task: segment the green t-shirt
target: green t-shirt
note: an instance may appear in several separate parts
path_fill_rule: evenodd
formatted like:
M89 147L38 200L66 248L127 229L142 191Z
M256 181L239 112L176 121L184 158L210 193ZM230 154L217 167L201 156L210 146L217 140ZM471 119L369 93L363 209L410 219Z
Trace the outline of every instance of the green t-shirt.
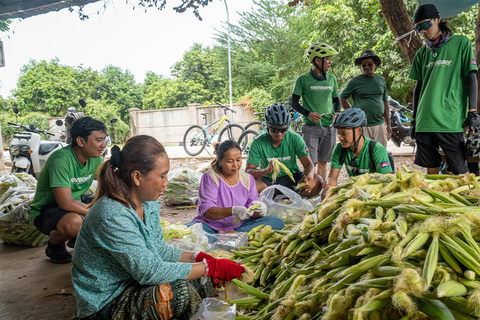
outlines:
M293 91L294 94L302 97L302 107L311 112L316 112L321 114L325 113L329 113L333 114L334 112L332 99L338 96L338 87L336 77L326 71L326 80L320 81L316 79L308 72L301 75L296 79ZM323 117L320 122L322 126L330 126L333 121L333 117ZM307 116L302 115L304 124L315 124L309 120Z
M388 100L386 82L382 76L378 75L371 77L362 74L351 79L347 84L343 91L341 92L340 97L347 100L352 95L353 103L352 107L361 109L365 112L367 119L367 126L376 126L384 123L384 102Z
M409 77L415 80L422 81L422 86L416 114L416 132L437 132L452 133L463 132L463 123L466 118L468 107L468 91L465 78L470 71L477 70L476 62L470 40L463 35L452 35L450 39L439 49L432 51L424 46L417 51L410 72Z
M247 163L262 168L266 168L269 164L271 160L276 159L284 164L293 173L300 172L297 162L296 156L299 158L309 154L308 148L300 135L291 131L287 131L279 147L275 148L272 144L269 133L266 132L256 138L251 144L247 159ZM279 174L278 178L285 176L286 175L283 171ZM267 177L271 177L271 173L265 176Z
M376 165L376 172L384 174L387 173L392 173L392 168L390 164L386 148L378 142L374 145L373 152L374 162ZM360 174L370 173L370 166L369 143L371 139L365 137L364 144L356 159L356 163ZM337 143L332 153L331 164L331 168L341 169L343 165L340 165L340 158L342 155L342 148L341 143ZM348 175L352 177L352 170L351 161L353 157L353 151L349 148L347 148L344 162Z
M82 196L89 188L95 176L96 171L103 160L101 157L88 159L85 165L81 165L78 161L70 145L54 152L48 159L40 174L37 184L36 192L31 206L33 219L39 215L41 208L47 205L51 205L58 206L52 188L59 187L71 188L73 199L80 201Z

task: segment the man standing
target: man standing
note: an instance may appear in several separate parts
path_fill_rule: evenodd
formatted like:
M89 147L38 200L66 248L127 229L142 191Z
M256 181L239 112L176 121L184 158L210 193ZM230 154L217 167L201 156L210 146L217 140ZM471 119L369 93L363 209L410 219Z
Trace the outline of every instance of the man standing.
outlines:
M338 52L326 43L313 43L307 51L307 56L309 61L312 65L312 69L308 72L301 75L296 79L291 99L292 107L302 115L304 125L302 131L302 135L309 150L312 162L317 164L317 173L325 180L327 164L330 160L332 151L335 144L335 131L331 126L333 118L333 114L340 111L340 104L337 89L338 87L336 77L326 71L330 70L331 62L330 56L338 54ZM298 102L302 97L302 105Z
M380 58L371 50L365 50L354 62L356 66L360 66L362 74L350 80L340 95L340 101L343 108L347 109L351 107L347 99L352 97L354 108L360 108L365 112L367 120L367 126L363 128L365 137L378 141L385 147L387 147L387 141L391 135L391 131L387 90L385 79L381 76L375 74L375 70L381 63Z
M92 199L94 195L84 193L90 188L97 169L102 162L101 156L105 148L106 127L103 123L90 117L84 117L74 122L70 131L72 139L72 144L54 152L47 161L39 177L35 196L31 205L35 226L43 233L51 238L45 251L52 263L70 263L72 256L66 249L65 242L69 240L69 246L74 247L74 240L78 233L83 222L83 218L89 210L87 205Z
M464 127L471 131L480 131L480 117L477 111L477 65L470 40L466 36L454 34L446 22L442 20L438 11L433 4L421 5L415 12L413 20L415 30L425 38L426 44L417 51L408 77L416 81L413 97L414 108L411 125L416 139L417 149L414 164L427 168L427 172L431 174L439 172L442 159L439 148L443 150L448 166L447 170L455 174L464 174L468 172L464 139Z

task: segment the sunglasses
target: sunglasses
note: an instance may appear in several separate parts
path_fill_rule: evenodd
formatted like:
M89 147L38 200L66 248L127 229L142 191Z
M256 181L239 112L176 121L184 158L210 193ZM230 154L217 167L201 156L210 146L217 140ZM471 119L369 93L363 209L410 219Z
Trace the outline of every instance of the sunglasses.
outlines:
M273 133L283 133L287 131L288 129L288 127L279 129L275 128L269 127L269 131Z
M433 24L432 21L432 19L429 20L422 23L417 26L414 27L415 30L419 33L421 33L422 30L426 30L430 29Z

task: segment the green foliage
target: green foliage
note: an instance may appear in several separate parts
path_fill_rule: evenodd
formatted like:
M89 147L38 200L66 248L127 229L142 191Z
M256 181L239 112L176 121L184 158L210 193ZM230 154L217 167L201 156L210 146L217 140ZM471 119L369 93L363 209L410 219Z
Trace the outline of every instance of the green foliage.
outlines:
M94 85L94 93L91 97L96 100L103 100L108 104L117 106L120 118L125 122L129 123L129 108L142 108L142 101L144 97L142 86L136 83L133 74L128 70L124 71L120 68L110 65L101 71L101 73Z
M57 57L49 62L43 60L39 62L32 60L21 68L21 74L17 83L17 88L14 92L14 96L23 104L27 111L32 112L42 112L54 117L64 115L69 107L77 105L77 101L80 97L76 79L77 70L68 66L61 65Z
M191 80L186 81L178 79L175 80L171 79L162 79L157 82L154 82L149 88L149 92L143 101L144 109L155 109L174 108L187 107L189 103L201 103L207 101L211 93L202 86L202 85Z
M236 98L244 96L256 88L260 88L268 92L272 97L271 102L286 100L289 98L296 77L305 70L304 50L303 43L313 29L313 21L314 15L311 7L295 6L290 8L285 1L277 1L259 0L254 2L256 6L252 11L242 13L239 24L231 26L232 50L233 85ZM223 48L223 63L227 71L227 33L220 30L217 34L217 40Z
M183 59L175 64L172 69L172 76L173 76L182 81L192 81L197 84L199 84L208 92L201 101L195 101L201 103L212 103L212 102L226 99L227 95L228 81L228 77L224 77L220 72L222 67L219 63L218 55L223 53L218 47L213 49L206 47L204 47L200 44L196 43L183 55Z
M2 134L3 144L6 146L10 145L14 132L18 132L19 129L11 127L8 122L18 123L24 125L35 124L39 129L43 130L47 130L49 127L48 117L44 113L36 112L32 112L21 116L15 117L15 114L11 113L4 113L0 114L0 119ZM42 135L42 139L48 139L49 135Z
M271 101L275 101L271 94L265 90L260 88L254 88L244 96L242 102L246 105L253 108L256 112L259 112L263 110L259 109L263 107L268 107L273 102Z
M0 21L0 31L8 31L9 29L9 25L11 22L11 20L7 20L3 21L4 20Z
M110 135L112 139L112 143L125 143L130 136L130 127L123 120L118 118L119 113L118 108L115 104L109 104L105 101L91 100L87 100L86 114L90 116L103 122L107 127L107 131ZM116 123L112 124L110 122L113 118L117 118L118 120Z

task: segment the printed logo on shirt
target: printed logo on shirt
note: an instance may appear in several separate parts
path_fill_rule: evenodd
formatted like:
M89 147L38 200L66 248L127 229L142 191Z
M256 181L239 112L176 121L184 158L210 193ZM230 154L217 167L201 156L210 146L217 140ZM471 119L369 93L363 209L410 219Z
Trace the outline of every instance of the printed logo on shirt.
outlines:
M332 91L332 86L310 86L310 89L313 90L327 90Z
M476 66L477 64L475 59L471 59L471 64Z
M439 60L437 61L428 63L426 66L427 69L435 67L449 67L452 62L452 60Z
M274 159L276 159L281 162L289 161L291 160L291 156L284 156L286 157L271 158L267 158L267 161L270 162Z
M386 168L390 166L389 162L387 161L380 163L380 168Z
M79 183L83 183L88 181L92 178L92 174L90 174L90 175L86 177L72 178L70 179L70 183L76 184Z
M358 170L359 174L361 174L370 173L370 169L365 169L359 168ZM353 171L354 167L350 165L346 164L345 165L346 169L350 171Z
M309 152L309 151L307 146L304 147L304 151L305 153Z

